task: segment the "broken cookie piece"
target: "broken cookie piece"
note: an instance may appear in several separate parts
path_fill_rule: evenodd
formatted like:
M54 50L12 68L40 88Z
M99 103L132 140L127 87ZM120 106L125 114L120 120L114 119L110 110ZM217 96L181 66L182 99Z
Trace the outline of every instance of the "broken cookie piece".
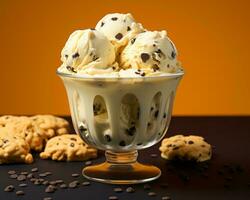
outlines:
M169 138L165 138L162 142L162 143L159 149L161 152L161 157L168 160L178 159L183 160L194 160L198 162L202 162L211 159L212 153L211 145L207 143L203 137L191 135L189 136L177 135Z

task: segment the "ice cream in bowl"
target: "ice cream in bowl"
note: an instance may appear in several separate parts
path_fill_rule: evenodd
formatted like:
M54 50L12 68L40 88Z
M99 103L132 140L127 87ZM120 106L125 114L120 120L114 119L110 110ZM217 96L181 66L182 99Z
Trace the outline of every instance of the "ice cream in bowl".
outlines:
M62 65L57 69L57 73L62 79L66 89L74 128L84 141L95 148L105 151L106 161L100 164L83 168L83 175L90 180L114 184L129 184L147 182L158 178L161 174L160 169L155 166L144 164L137 162L138 150L152 146L161 140L166 133L170 122L176 89L184 73L177 58L178 54L174 44L167 35L166 31L148 31L140 24L135 21L131 14L123 14L116 13L106 15L97 24L95 29L77 30L71 34L62 51L61 55Z

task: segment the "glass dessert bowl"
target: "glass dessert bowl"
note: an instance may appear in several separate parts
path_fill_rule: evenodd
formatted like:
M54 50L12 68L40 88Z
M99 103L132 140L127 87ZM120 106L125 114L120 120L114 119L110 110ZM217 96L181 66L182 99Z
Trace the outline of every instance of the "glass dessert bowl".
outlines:
M86 143L98 149L105 150L106 161L103 163L83 168L83 176L91 180L107 183L116 184L130 184L141 183L151 181L160 177L161 173L160 169L154 166L142 164L137 162L138 150L147 148L157 143L163 138L167 131L170 122L174 99L177 87L184 73L181 72L151 77L133 77L125 78L121 77L117 78L111 77L85 77L78 74L69 74L58 71L56 72L62 79L66 89L73 123L74 127L76 131Z

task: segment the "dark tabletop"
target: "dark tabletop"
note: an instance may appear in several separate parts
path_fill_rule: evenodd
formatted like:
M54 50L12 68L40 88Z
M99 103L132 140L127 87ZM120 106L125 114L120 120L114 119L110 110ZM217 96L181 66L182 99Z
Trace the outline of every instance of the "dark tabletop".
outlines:
M85 199L98 200L107 199L111 196L117 196L120 200L160 199L164 196L169 196L173 200L209 200L213 199L230 200L246 200L250 199L250 117L173 117L171 123L167 136L171 136L177 134L182 134L186 135L193 134L199 135L205 137L208 142L213 145L213 156L211 161L203 163L197 164L190 162L168 162L162 159L159 155L159 144L145 150L139 152L139 161L156 165L162 169L162 176L156 181L149 183L151 189L145 188L145 184L131 185L135 189L135 193L126 193L127 185L119 186L90 182L90 186L85 186L81 185L74 189L58 189L53 193L44 193L46 186L42 185L35 185L28 180L20 182L14 179L9 178L8 171L13 170L18 172L29 171L36 166L40 171L33 173L37 175L47 171L53 172L44 179L51 180L55 180L60 179L64 180L67 184L75 180L82 182L87 181L81 176L75 178L71 176L74 172L80 174L85 162L57 162L49 160L42 160L35 156L35 162L30 165L20 164L0 166L0 200L24 199L27 200L41 200L45 197L51 197L55 200L61 200L68 199L81 200ZM4 187L11 184L16 188L14 192L4 192ZM92 161L92 163L98 163L104 160L103 153L99 153L99 158ZM18 190L23 190L26 195L18 196L14 193ZM124 192L116 193L112 190L117 187L121 187ZM28 187L21 188L17 185L21 183L27 183ZM148 192L155 192L157 196L148 196Z

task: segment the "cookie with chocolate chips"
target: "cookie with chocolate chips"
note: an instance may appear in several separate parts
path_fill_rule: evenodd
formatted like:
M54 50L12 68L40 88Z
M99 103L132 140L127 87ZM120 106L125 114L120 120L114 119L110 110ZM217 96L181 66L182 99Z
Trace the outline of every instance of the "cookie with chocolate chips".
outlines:
M33 158L31 154L28 152L30 152L30 148L28 143L21 137L17 135L13 134L13 130L10 128L6 127L2 128L0 128L0 164L9 163L25 163L29 164L33 162Z
M97 157L97 150L89 146L85 143L82 140L78 135L74 134L67 134L63 135L54 137L47 142L44 152L40 152L40 157L43 159L50 159L60 161L79 161L88 160L88 159Z
M162 142L160 149L162 158L169 160L175 159L188 160L194 160L198 162L206 161L207 160L211 159L212 153L211 145L206 142L203 137L191 135L189 136L177 135L172 137L164 139Z

